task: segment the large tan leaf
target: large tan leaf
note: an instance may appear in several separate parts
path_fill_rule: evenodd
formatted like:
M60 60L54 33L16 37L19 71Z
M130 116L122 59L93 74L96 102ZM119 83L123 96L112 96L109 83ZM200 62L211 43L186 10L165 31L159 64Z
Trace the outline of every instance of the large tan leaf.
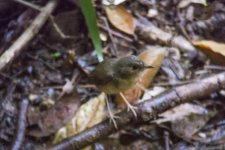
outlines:
M135 26L135 20L133 16L129 13L127 11L122 5L116 5L118 6L110 7L105 7L106 13L109 20L111 24L117 28L118 29L128 34L132 35L134 34Z
M150 65L154 67L155 68L147 69L140 74L138 84L145 88L149 87L150 84L154 78L155 74L157 73L164 58L166 50L164 48L156 47L149 47L151 46L147 47L146 48L139 56L139 57L146 65ZM138 100L139 98L143 93L143 89L139 86L133 86L135 87L130 87L132 88L124 92L123 93L125 97L126 97L129 102L133 102ZM119 96L118 94L116 99L118 104L120 105L124 105L124 102L120 95Z
M216 114L216 110L212 111L208 110L205 108L203 106L189 103L185 103L164 112L165 113L160 114L159 119L155 120L154 122L158 123L156 124L161 124L166 122L170 122L171 128L174 133L180 137L188 138L192 138L192 136L202 128L208 121L208 120Z
M197 47L210 58L211 61L212 59L212 62L217 64L220 65L225 65L225 44L221 43L218 43L214 41L210 41L205 40L201 41L193 41L192 43Z
M56 133L53 143L57 143L65 138L69 137L86 129L91 127L96 124L100 122L105 118L106 114L104 110L105 108L106 103L105 102L106 95L103 93L97 97L91 99L86 103L81 106L76 114L73 118L66 126L62 128Z

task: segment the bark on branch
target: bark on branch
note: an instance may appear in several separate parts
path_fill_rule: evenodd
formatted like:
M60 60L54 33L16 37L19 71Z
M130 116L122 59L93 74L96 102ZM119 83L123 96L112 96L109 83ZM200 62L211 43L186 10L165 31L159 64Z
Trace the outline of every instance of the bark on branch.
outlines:
M213 92L217 91L225 87L225 72L197 81L194 83L189 84L177 87L166 92L154 98L138 104L136 105L138 108L137 114L138 116L136 120L132 113L125 110L116 115L122 118L117 120L118 130L110 123L108 119L104 121L85 131L73 136L50 148L47 150L55 150L76 149L80 149L96 142L126 126L136 122L145 121L150 121L157 117L161 113L182 103L189 101L206 96Z

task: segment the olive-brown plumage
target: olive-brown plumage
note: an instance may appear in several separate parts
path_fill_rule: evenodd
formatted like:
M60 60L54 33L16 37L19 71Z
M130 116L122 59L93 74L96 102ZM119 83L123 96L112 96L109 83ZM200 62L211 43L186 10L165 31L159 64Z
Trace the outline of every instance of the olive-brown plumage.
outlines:
M114 94L125 91L131 87L136 83L138 75L145 69L148 68L152 68L152 66L146 66L143 61L141 61L138 57L131 55L132 56L128 56L121 58L114 58L105 60L97 65L94 71L92 72L91 77L95 85L102 91L108 94Z

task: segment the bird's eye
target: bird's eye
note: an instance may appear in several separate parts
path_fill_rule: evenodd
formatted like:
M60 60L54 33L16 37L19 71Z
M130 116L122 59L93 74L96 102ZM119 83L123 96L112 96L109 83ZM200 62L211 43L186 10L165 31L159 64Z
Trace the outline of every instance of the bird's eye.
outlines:
M132 70L137 70L138 68L138 66L132 66Z

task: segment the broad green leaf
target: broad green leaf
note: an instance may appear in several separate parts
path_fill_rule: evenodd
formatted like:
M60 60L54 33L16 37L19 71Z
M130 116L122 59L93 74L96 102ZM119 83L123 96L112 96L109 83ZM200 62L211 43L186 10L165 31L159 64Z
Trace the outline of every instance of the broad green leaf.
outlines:
M92 3L92 0L80 0L80 4L82 11L83 14L85 18L86 23L88 27L89 32L94 46L96 51L99 62L103 61L102 45L100 40L99 33L99 28L97 26L97 21L96 12L94 7Z

